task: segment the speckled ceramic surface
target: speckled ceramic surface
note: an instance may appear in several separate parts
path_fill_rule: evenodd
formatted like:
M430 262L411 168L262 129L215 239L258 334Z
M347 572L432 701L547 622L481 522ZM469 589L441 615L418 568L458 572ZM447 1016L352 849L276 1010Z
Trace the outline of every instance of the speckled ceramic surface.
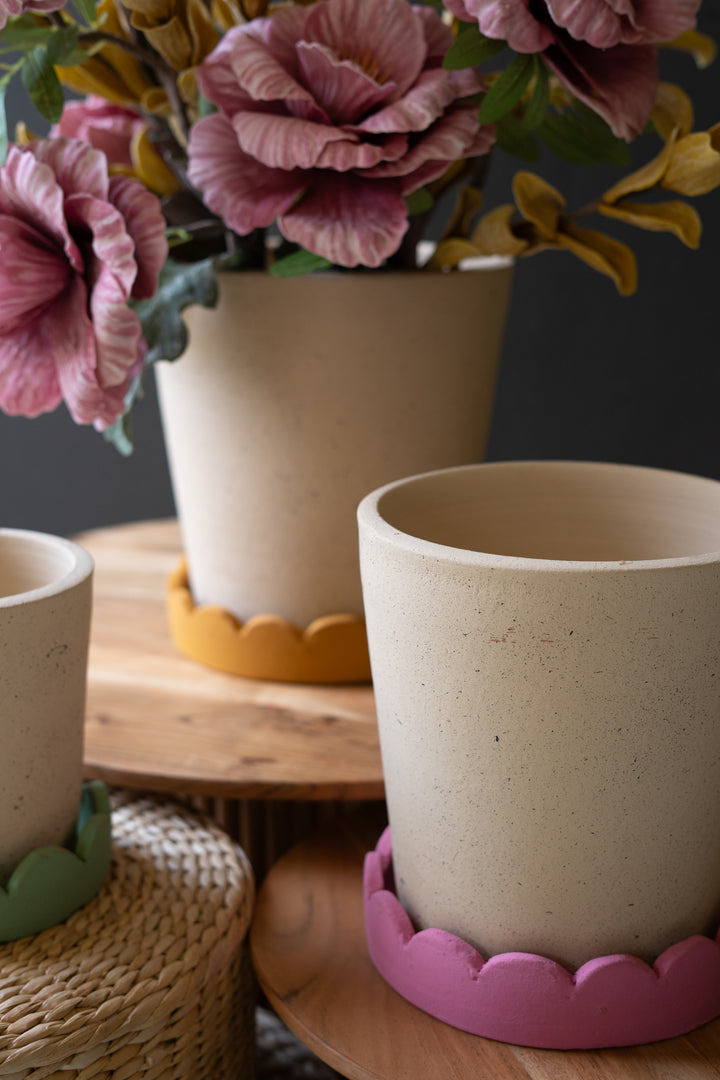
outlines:
M486 956L512 951L538 953L574 969L595 956L625 952L647 960L694 933L714 933L720 913L720 483L699 478L628 466L537 462L485 464L408 479L368 496L360 506L361 561L398 895L417 926L442 928L458 935Z
M191 337L185 354L175 363L156 366L165 437L194 601L219 605L242 621L259 614L281 615L303 629L319 616L362 613L355 518L356 504L369 490L408 473L480 460L484 452L512 271L507 263L498 269L451 274L325 274L281 280L254 273L221 275L218 309L189 308L185 316Z
M89 554L75 543L53 536L19 530L0 529L0 823L0 884L4 884L25 855L37 848L53 844L63 846L73 837L80 804L82 784L83 731L93 563Z

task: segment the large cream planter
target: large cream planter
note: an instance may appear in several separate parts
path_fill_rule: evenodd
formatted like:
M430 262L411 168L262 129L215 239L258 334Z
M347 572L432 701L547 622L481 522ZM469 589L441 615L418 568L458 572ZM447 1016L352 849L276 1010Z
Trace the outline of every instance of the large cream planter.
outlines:
M413 472L478 461L484 455L512 274L512 266L503 260L487 269L449 273L333 273L283 280L252 272L221 275L219 303L215 310L194 306L185 313L190 341L179 361L156 365L163 426L194 605L217 605L241 624L258 616L278 616L303 631L317 620L340 616L361 621L363 609L358 563L355 512L359 499L379 485Z
M31 851L47 845L73 846L81 798L88 643L90 628L93 561L82 547L61 538L23 530L1 529L0 534L0 724L3 748L0 757L0 885L5 885L12 872Z
M675 943L696 934L716 935L720 917L720 484L712 480L639 467L577 463L510 462L446 470L393 483L363 500L359 512L363 584L398 896L417 927L436 927L460 936L486 957L515 951L549 957L573 970L595 957L624 952L650 962Z

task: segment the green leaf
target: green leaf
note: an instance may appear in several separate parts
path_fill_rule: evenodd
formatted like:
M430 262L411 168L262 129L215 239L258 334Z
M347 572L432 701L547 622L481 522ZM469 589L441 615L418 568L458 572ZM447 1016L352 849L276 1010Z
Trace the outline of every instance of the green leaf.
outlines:
M443 61L443 67L447 70L459 70L478 65L505 49L507 45L505 41L485 37L480 31L476 23L463 23L455 41L446 54Z
M187 330L180 313L191 304L199 304L206 307L213 307L217 304L218 291L214 260L210 258L195 263L181 264L168 259L163 268L155 295L149 300L134 302L132 306L139 316L145 340L148 346L145 362L146 366L161 360L174 360L182 354L187 344Z
M628 167L632 162L631 155L625 143L614 134L604 120L583 104L578 103L571 109L559 113L549 112L537 132L549 148L557 155L573 164L591 166L606 164Z
M190 264L179 264L168 258L161 272L158 288L150 300L130 303L140 319L144 337L148 347L145 359L145 367L159 360L176 360L184 351L187 344L187 330L180 313L191 304L200 304L206 307L214 307L217 302L218 291L214 260L210 259ZM113 425L103 430L103 438L109 442L125 457L133 452L132 406L143 396L142 373L134 378L126 395L124 412Z
M492 85L482 101L478 116L480 123L490 123L499 119L509 112L521 98L531 79L535 65L535 57L531 54L517 54Z
M94 26L96 19L96 13L94 0L73 0L74 6L85 21L88 26Z
M434 202L433 197L427 188L422 187L404 197L409 215L414 215L427 212L432 209Z
M73 25L55 29L52 36L48 41L46 47L47 57L53 66L65 64L68 58L76 49L79 31L77 25Z
M218 107L211 102L200 93L198 95L198 116L201 118L211 115L218 111Z
M23 83L33 103L42 116L51 123L58 122L62 114L64 102L63 90L55 71L47 50L42 46L36 46L27 56L21 70Z
M142 375L138 375L132 381L124 400L125 410L115 423L102 431L103 438L114 446L121 455L127 457L131 455L134 449L133 432L133 419L131 410L135 401L143 397L142 380Z
M512 113L508 113L496 123L496 132L497 144L507 153L521 160L529 162L538 162L542 156L542 151L538 142L526 129L523 123Z
M543 122L548 108L550 96L550 83L548 69L541 57L536 55L534 67L535 84L531 100L524 112L522 124L526 131L536 130Z
M333 264L329 260L310 252L301 249L277 261L270 269L270 274L275 277L282 278L296 276L330 268Z
M54 28L47 26L39 26L29 12L8 21L3 29L0 44L0 52L26 52L47 40L54 33Z

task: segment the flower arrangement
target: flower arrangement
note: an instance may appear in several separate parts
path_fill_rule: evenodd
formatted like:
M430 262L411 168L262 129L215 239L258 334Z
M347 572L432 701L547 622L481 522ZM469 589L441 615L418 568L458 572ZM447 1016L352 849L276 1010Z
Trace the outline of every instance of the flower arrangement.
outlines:
M415 268L419 242L429 231L440 239L421 272L451 272L465 257L492 254L524 256L552 248L567 250L612 279L623 296L635 291L637 271L632 250L613 236L580 223L588 215L673 234L690 247L698 247L702 223L690 199L720 185L720 125L694 132L692 103L683 88L660 81L660 48L685 49L701 67L714 59L714 44L695 29L700 0L366 0L0 0L0 49L3 55L2 95L16 76L52 128L41 138L19 124L12 145L0 131L0 407L8 413L35 416L65 402L75 422L95 425L122 450L129 451L129 413L148 363L181 355L186 341L180 313L189 302L215 303L217 269L265 269L278 276L335 268L380 271ZM530 169L545 147L579 165L612 164L626 171L616 183L582 208L567 208L563 195ZM495 152L507 152L524 162L512 181L512 203L483 207L483 181ZM626 144L647 132L660 143L640 169L632 169Z

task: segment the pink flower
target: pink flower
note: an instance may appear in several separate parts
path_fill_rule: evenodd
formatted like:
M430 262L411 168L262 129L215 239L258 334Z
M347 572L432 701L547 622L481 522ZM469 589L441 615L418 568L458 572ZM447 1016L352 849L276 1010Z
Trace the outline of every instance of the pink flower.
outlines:
M0 0L0 31L6 24L8 19L21 15L24 11L47 12L52 12L60 9L65 5L65 0Z
M531 4L526 0L445 0L446 7L460 19L477 22L481 31L488 37L505 40L517 52L541 52L559 79L572 93L605 119L618 136L630 140L642 131L650 118L658 85L656 44L672 40L694 26L701 0L539 0Z
M454 39L432 8L411 6L404 0L321 0L310 7L289 4L270 16L231 30L197 71L200 89L220 110L193 125L189 148L189 178L202 191L206 205L240 235L276 222L284 237L340 265L377 267L398 248L409 223L404 196L441 175L452 161L488 152L494 140L494 128L478 126L477 107L460 100L483 87L480 75L472 71L453 73L442 70L442 58Z
M0 405L8 414L32 417L57 407L63 399L75 421L105 428L120 415L130 380L142 364L145 347L138 317L128 305L129 298L144 299L153 296L167 251L159 200L137 181L119 175L109 179L105 155L82 142L61 138L39 140L23 148L11 147L0 177Z
M131 168L133 164L130 149L132 137L147 126L147 122L139 112L126 106L111 103L98 95L89 95L83 100L65 103L60 121L50 130L53 137L67 137L81 140L102 151L106 156L110 165L117 165Z

